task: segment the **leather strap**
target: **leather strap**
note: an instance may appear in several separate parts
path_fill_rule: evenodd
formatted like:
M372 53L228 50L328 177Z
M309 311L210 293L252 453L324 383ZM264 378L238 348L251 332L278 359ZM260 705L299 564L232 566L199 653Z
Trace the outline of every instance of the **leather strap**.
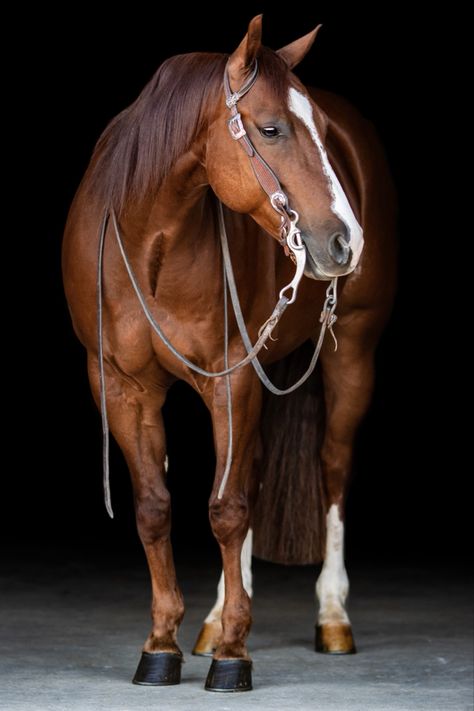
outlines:
M224 89L226 100L226 104L230 111L231 117L228 122L229 131L233 139L237 141L249 158L253 171L260 185L269 198L272 205L282 219L281 232L282 230L281 243L285 246L285 231L289 228L290 218L288 211L288 200L277 176L252 143L246 131L237 107L238 102L255 84L258 74L258 64L256 59L251 76L238 91L232 93L227 66L224 73ZM289 254L286 247L285 252Z

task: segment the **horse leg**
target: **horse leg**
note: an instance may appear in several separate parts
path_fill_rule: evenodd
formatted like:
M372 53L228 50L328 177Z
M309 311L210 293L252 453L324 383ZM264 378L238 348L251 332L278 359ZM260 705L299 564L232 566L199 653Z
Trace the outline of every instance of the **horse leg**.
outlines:
M224 574L222 571L217 588L217 598L215 603L211 610L205 619L192 652L195 656L212 656L216 649L222 635L222 624L221 620L225 594L225 587ZM252 571L251 567L252 551L252 529L249 529L242 548L241 559L241 571L244 589L251 599L252 596Z
M326 406L326 426L321 452L323 479L326 501L326 542L324 563L316 585L316 594L319 601L319 614L316 629L315 651L338 654L352 653L356 651L350 622L345 605L349 590L349 583L344 561L344 506L347 486L352 464L354 438L359 424L369 405L373 386L374 373L373 364L373 349L367 344L371 341L369 333L364 343L359 332L354 329L354 323L340 329L342 335L338 335L338 350L334 353L331 347L326 347L322 356L323 383Z
M177 584L170 541L170 497L165 482L165 467L166 445L161 411L166 395L166 387L147 390L134 384L131 378L124 379L113 370L108 368L106 373L108 418L111 431L125 456L131 475L138 532L144 548L150 571L152 586L152 630L145 642L142 655L133 682L146 685L167 685L180 683L182 655L177 643L177 631L184 615L183 599ZM96 360L89 358L89 377L94 395L98 401L98 368Z
M250 482L253 466L253 459L261 408L261 387L254 373L246 371L235 374L232 379L232 391L234 404L233 419L234 446L230 471L223 495L219 499L219 489L224 472L227 458L227 420L225 380L215 382L208 404L213 422L217 464L214 484L209 503L209 514L212 529L221 551L225 584L223 588L224 600L221 616L222 632L215 649L205 688L211 691L245 691L251 689L251 663L245 646L251 623L250 598L243 585L241 566L242 548L249 529L249 514Z

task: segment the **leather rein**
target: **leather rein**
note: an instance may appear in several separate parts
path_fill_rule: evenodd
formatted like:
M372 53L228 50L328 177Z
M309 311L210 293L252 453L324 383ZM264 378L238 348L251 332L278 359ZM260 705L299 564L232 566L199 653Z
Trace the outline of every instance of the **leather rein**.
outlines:
M222 498L231 467L233 443L231 373L251 363L263 384L274 394L283 395L294 391L308 379L316 366L327 329L331 332L337 349L337 343L332 329L336 319L335 311L337 304L337 278L332 279L326 291L326 297L320 317L321 328L316 346L307 371L290 387L283 390L276 387L265 373L257 357L260 351L265 345L287 307L295 301L298 287L304 272L306 260L306 250L297 224L299 217L297 212L289 208L288 199L276 175L255 148L247 134L237 107L238 101L253 87L258 76L258 66L256 62L249 78L237 92L231 92L227 68L224 73L224 87L226 102L231 114L228 124L230 134L244 150L250 161L255 177L266 194L273 208L280 215L280 242L297 267L292 281L280 290L278 301L272 313L259 330L257 342L252 345L244 320L236 285L231 261L222 203L217 199L219 229L223 260L224 310L224 369L219 371L206 371L181 354L168 339L153 316L135 275L125 250L115 212L112 208L106 208L101 224L99 236L97 274L97 319L100 404L103 434L103 479L105 503L108 514L113 518L110 491L109 460L109 431L107 411L104 360L103 314L103 259L106 234L111 218L116 241L132 286L144 313L151 327L165 345L180 362L195 372L206 377L226 377L228 428L227 461L218 491L218 499ZM228 361L229 340L228 317L228 292L230 295L234 313L247 356L231 367Z

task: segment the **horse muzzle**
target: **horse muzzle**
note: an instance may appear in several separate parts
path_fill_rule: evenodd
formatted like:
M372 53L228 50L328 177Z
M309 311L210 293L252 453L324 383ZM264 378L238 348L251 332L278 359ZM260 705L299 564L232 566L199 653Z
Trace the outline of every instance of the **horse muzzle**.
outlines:
M302 238L306 248L307 255L305 272L304 273L307 277L319 280L328 280L351 273L357 265L357 261L354 258L347 233L343 231L336 231L325 242L325 247L320 247L320 242L302 232Z

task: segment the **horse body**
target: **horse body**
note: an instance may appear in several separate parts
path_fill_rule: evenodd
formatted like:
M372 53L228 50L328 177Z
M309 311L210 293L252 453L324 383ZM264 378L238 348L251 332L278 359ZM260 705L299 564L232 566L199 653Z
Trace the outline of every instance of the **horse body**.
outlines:
M177 379L185 380L200 394L210 411L213 422L217 467L210 503L210 523L221 548L226 585L224 598L208 619L196 649L199 654L214 651L214 660L249 660L245 644L250 624L249 577L242 584L241 549L249 527L252 500L259 480L253 475L262 401L261 384L250 365L232 374L234 451L230 477L222 500L216 496L227 456L227 426L225 378L208 379L191 371L174 357L151 330L133 290L109 226L104 254L104 355L110 428L127 460L132 477L138 530L148 559L153 585L152 628L143 653L162 658L182 655L175 636L185 610L176 580L169 538L170 510L165 468L166 447L161 412L168 388ZM210 371L223 370L224 332L222 258L214 192L222 199L234 271L245 320L252 342L273 309L279 289L291 280L294 266L274 239L276 222L253 179L251 190L241 188L253 178L225 128L225 106L222 98L209 108L211 115L173 162L157 189L129 200L119 215L120 227L130 261L153 314L174 346L191 360ZM344 604L348 589L343 560L343 507L355 431L369 403L373 380L373 352L391 306L395 280L394 199L381 150L366 122L341 100L325 92L310 91L327 133L324 141L331 162L364 232L364 249L355 269L340 278L337 329L338 350L328 338L320 354L327 422L321 452L327 515L326 560L317 586L320 601L319 646L327 651L351 651L353 644ZM99 227L104 210L104 194L96 187L102 169L100 145L73 202L65 233L63 259L65 289L76 333L87 350L89 376L94 397L99 402L96 302L96 282ZM288 307L275 333L277 337L258 357L264 365L282 359L309 338L316 339L327 282L304 277L295 303ZM320 184L324 193L324 175L316 175L314 185L305 185L302 168L311 161L308 153L295 162L290 155L277 156L271 144L260 149L285 186L291 205L300 211L308 236L323 234L321 224L334 228L322 197L317 214L326 218L317 224L304 208ZM246 354L234 317L229 318L229 363L237 362ZM247 54L261 50L255 39L256 25L251 25L243 48ZM307 152L312 143L305 126L297 128ZM143 669L137 681L148 682ZM335 274L345 272L334 263ZM184 103L181 111L193 111ZM226 60L215 59L221 68Z

